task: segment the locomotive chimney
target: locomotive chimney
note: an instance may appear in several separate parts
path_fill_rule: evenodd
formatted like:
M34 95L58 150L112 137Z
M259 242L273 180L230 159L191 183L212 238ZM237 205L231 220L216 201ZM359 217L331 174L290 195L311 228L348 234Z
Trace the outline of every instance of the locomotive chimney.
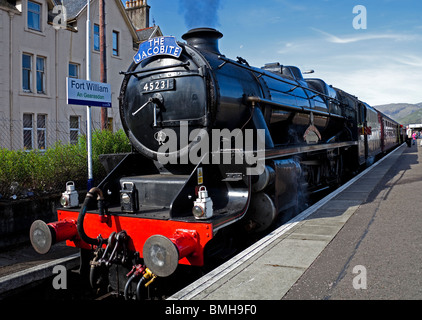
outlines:
M186 40L188 44L200 50L204 51L208 51L217 54L221 54L219 50L218 44L218 40L224 35L215 29L211 28L196 28L190 30L182 36L182 39Z

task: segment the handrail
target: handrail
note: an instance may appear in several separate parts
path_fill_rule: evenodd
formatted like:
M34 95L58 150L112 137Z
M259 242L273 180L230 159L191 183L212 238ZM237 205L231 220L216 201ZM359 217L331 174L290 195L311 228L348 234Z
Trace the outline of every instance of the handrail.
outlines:
M230 59L220 55L218 57L219 59L224 61L230 63L247 70L260 74L261 76L265 76L273 79L279 81L292 85L297 86L293 89L299 88L310 91L320 96L322 96L326 98L327 99L335 101L341 104L339 100L329 96L325 94L310 88L302 86L300 83L293 84L279 76L271 74L271 72L266 71L262 71L258 69L247 66ZM224 63L220 65L217 67L219 68L223 67L226 64ZM311 99L309 96L307 99Z
M314 109L297 106L284 104L274 101L267 99L262 98L255 96L250 96L246 98L246 101L250 103L254 106L254 104L259 103L275 106L281 109L288 111L300 112L307 113L311 113L311 112L316 115L327 116L334 117L342 119L346 119L343 116L328 112L318 110Z

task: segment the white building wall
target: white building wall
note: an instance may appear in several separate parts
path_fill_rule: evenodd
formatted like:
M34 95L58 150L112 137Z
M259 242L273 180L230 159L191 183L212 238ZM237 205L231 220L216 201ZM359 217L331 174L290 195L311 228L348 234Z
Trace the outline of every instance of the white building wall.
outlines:
M77 32L62 29L56 30L52 25L47 23L48 8L47 1L37 0L36 2L42 5L41 22L41 32L27 28L27 0L23 0L22 5L22 13L14 15L10 24L10 17L8 12L0 8L0 146L12 149L23 149L23 132L22 121L24 113L32 113L34 117L34 139L36 139L36 114L46 115L47 123L47 147L52 145L59 140L65 143L69 142L70 134L69 120L70 116L79 116L81 133L85 133L86 127L86 106L66 105L66 78L68 74L69 62L77 63L79 67L79 78L86 79L86 9L82 11L76 22ZM107 78L112 90L112 108L108 110L108 117L113 117L113 130L121 128L119 113L118 97L123 76L118 73L128 68L136 51L133 47L133 31L124 18L116 1L106 1ZM98 51L93 50L93 27L95 23L99 25L99 15L98 0L91 1L91 80L100 81L100 59ZM32 55L32 92L24 92L22 85L22 57L24 53ZM45 73L45 93L36 93L36 56L46 58ZM112 30L119 31L119 57L112 56ZM100 128L100 108L92 107L92 118L95 128ZM10 25L12 37L9 40ZM10 84L13 92L8 92ZM8 55L10 47L12 54ZM36 149L36 140L33 145ZM12 66L11 72L8 65Z

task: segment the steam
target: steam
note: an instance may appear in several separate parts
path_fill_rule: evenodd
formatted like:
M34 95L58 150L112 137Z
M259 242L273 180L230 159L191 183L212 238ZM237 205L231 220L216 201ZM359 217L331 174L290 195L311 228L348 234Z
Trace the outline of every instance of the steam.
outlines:
M218 10L220 6L220 0L180 0L181 5L180 9L182 13L184 13L186 27L189 29L200 27L215 27L219 26L218 14Z

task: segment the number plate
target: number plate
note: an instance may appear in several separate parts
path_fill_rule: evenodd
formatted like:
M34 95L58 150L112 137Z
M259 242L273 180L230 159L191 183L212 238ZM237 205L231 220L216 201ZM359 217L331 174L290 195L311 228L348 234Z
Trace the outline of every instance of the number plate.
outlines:
M144 83L141 84L141 89L143 93L147 93L156 92L160 91L173 90L175 86L175 80L173 79L164 79L162 80L157 80Z

